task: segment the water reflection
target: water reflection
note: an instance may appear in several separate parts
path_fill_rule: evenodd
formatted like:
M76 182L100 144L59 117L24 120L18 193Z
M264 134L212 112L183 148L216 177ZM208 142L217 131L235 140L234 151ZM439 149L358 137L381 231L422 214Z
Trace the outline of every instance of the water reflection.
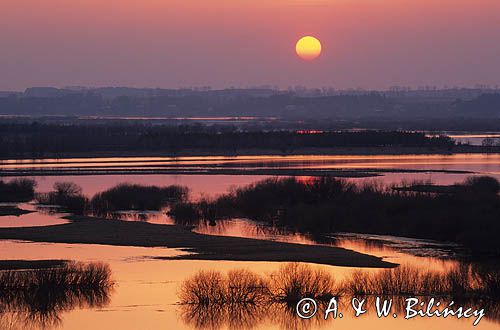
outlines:
M344 320L333 320L331 314L329 319L323 319L328 305L321 302L318 307L318 314L310 319L302 319L297 316L295 308L284 304L267 304L235 306L222 306L212 305L202 306L194 304L180 305L178 309L178 313L183 323L193 329L254 329L258 328L271 329L277 328L282 329L318 329L330 326L340 326L339 322L347 322L348 326L341 328L351 329L363 324L362 320L354 318L350 315L344 316ZM486 317L480 320L479 328L488 320L498 324L500 320L500 303L484 300L455 301L465 309L471 308L473 310L480 308L486 310ZM362 317L368 320L369 328L388 328L401 329L414 327L420 329L426 322L399 325L395 323L391 328L387 323L385 327L373 322L381 322L374 309L368 309ZM404 318L407 296L381 296L382 299L392 300L392 311ZM415 298L425 302L421 309L426 309L430 300L434 298L434 303L439 302L443 307L451 301L446 299L437 299L433 296L419 296ZM347 311L351 309L351 298L341 296L338 300L338 308L342 311ZM432 321L438 329L444 329L449 320L443 320L433 319ZM356 297L361 300L365 299L366 306L375 306L375 297ZM467 320L461 320L464 328L470 328L477 317ZM454 324L448 323L450 327Z
M281 227L274 227L255 222L251 220L242 218L234 218L236 219L222 220L212 223L205 221L198 221L193 225L197 225L192 231L202 234L222 236L229 236L271 240L285 242L302 244L315 245L320 243L310 235L294 232Z
M441 178L453 173L460 173L464 171L498 175L500 168L500 156L493 154L456 154L452 155L300 155L278 156L233 156L173 157L131 157L99 158L78 158L23 160L6 160L0 161L0 169L4 176L8 174L14 175L21 173L27 175L34 170L41 173L75 175L84 174L122 174L133 175L142 173L152 175L162 172L176 174L204 174L210 171L228 174L235 170L242 174L249 170L266 170L272 174L280 175L272 171L277 169L312 170L341 170L377 172L408 172L423 171L425 175L438 174L433 177ZM419 173L406 173L410 175Z
M275 272L284 264L273 262L242 262L177 260L163 261L153 257L175 256L186 252L162 248L147 248L98 245L35 243L11 241L0 241L0 256L4 259L73 259L85 262L100 260L109 263L113 271L113 278L119 283L113 290L111 304L102 310L74 308L71 312L59 314L62 320L61 329L80 330L114 328L133 330L145 328L152 329L208 329L210 320L202 315L214 317L207 308L199 310L200 318L191 319L188 314L183 318L181 311L191 307L177 304L180 283L194 275L201 269L225 273L235 269L248 269L262 276ZM274 305L282 309L254 313L245 319L255 320L254 315L258 316L257 320L247 328L267 330L274 329L298 329L308 327L312 329L334 328L339 329L423 329L435 330L444 329L471 329L471 322L452 319L438 319L406 321L402 318L385 320L377 318L373 313L367 317L355 318L348 315L341 320L324 322L320 318L304 322L295 316L285 304ZM338 283L352 275L353 268L312 265L330 273ZM487 319L482 321L478 329L491 330L498 328L498 324ZM227 324L238 324L237 320L222 318L222 328L231 329ZM479 301L476 305L487 308L487 313L492 315L494 307ZM419 267L426 269L426 259L421 259ZM346 295L341 301L348 304L350 298ZM241 312L249 314L253 311L248 308ZM4 314L4 320L11 316ZM247 327L244 322L241 328ZM262 309L268 308L263 304ZM2 323L0 329L4 328Z
M195 329L218 329L226 327L230 329L250 329L266 322L277 322L285 329L305 329L315 326L320 319L312 320L302 320L295 314L295 305L302 296L312 297L323 302L330 300L338 292L330 291L335 288L333 277L326 271L301 264L292 263L284 266L278 271L269 277L260 276L254 273L244 269L229 271L226 275L215 271L201 271L182 283L179 294L181 302L180 308L180 314L183 321Z
M366 306L375 306L375 295L384 299L392 299L394 312L403 314L407 298L416 297L423 302L422 309L426 309L432 298L438 303L432 310L442 311L453 300L457 306L449 309L458 310L459 306L479 311L483 309L487 310L486 317L494 321L500 321L500 270L497 265L463 265L444 273L427 271L408 265L393 269L376 272L357 271L341 281L337 281L327 272L306 265L294 264L287 264L272 274L263 276L244 270L233 270L225 274L215 271L202 271L187 279L182 283L179 295L180 302L179 311L184 323L196 329L218 329L222 328L239 329L251 329L266 323L277 325L284 329L300 329L315 328L326 322L332 321L322 318L331 298L336 297L341 310L347 310L353 297L367 300ZM320 313L309 320L301 320L296 313L296 303L305 297L314 298L319 304ZM375 309L368 309L367 315L371 315Z
M322 324L328 322L319 317L307 320L301 319L296 315L295 308L283 304L263 303L265 304L241 305L205 305L187 304L179 306L179 314L182 321L191 328L196 329L253 329L268 325L277 326L281 329L312 329L316 328Z
M134 221L138 221L151 223L156 224L173 224L172 220L166 215L168 208L166 208L159 211L137 211L133 210L123 211L119 211L107 214L107 217L113 219L117 220Z
M69 222L63 218L66 214L61 212L59 208L51 206L47 207L43 207L30 203L19 203L12 206L27 212L18 216L13 215L5 216L0 216L0 227L25 227L42 226L62 224Z
M0 328L5 329L34 329L38 328L49 329L61 325L61 313L70 311L76 308L101 308L107 306L110 302L110 295L114 286L109 266L101 263L84 264L80 263L69 263L61 267L46 269L24 270L10 270L0 272Z
M215 227L206 221L198 221L193 231L198 233L212 235L241 237L311 245L322 245L339 247L383 258L388 261L400 264L408 264L435 270L447 270L458 265L456 258L465 255L463 249L457 245L426 240L390 236L357 234L353 233L319 234L305 234L292 231L285 228L269 226L248 219L240 218L234 219L217 221Z

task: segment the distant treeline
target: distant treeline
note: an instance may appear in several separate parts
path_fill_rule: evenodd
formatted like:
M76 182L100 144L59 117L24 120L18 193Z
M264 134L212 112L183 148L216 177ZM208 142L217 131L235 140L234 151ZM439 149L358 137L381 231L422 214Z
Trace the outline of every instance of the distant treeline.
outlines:
M228 128L224 130L216 130L210 127L198 126L171 127L167 126L133 125L53 125L31 124L0 124L0 157L39 157L50 154L108 152L157 152L174 153L189 150L237 152L241 149L270 150L286 152L306 148L365 147L413 147L447 149L454 146L454 142L446 136L429 137L422 133L389 131L329 132L262 131L242 132Z
M216 92L187 92L177 91L163 92L155 90L138 90L128 89L122 92L118 89L69 91L50 89L34 89L21 94L3 95L0 99L0 114L9 115L55 115L94 116L195 117L234 116L271 116L285 119L296 118L308 118L365 119L366 117L400 119L431 118L452 118L458 116L500 118L500 95L495 89L485 94L469 93L455 93L460 97L453 98L445 93L406 93L370 92L333 95L319 93L318 95L303 95L292 92L281 92L269 90L227 90Z
M287 94L258 97L247 95L237 95L232 97L200 94L175 96L160 96L140 97L120 96L113 98L105 98L98 94L88 92L49 97L14 97L0 98L0 114L33 115L70 115L133 116L166 116L170 117L205 116L267 116L290 117L330 117L345 116L350 118L368 114L376 114L382 111L394 113L400 112L397 107L398 103L377 93L365 95L346 95L315 97L299 97ZM427 105L422 109L431 113L440 109L437 105Z

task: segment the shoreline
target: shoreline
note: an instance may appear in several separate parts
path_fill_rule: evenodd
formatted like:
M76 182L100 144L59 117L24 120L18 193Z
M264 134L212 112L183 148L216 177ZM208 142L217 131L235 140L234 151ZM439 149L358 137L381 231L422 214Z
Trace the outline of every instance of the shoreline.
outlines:
M53 259L55 260L0 260L0 271L21 270L46 269L58 268L63 266L69 261L63 260L59 260Z
M59 225L35 227L5 228L0 228L0 239L12 239L38 242L59 243L96 244L123 246L158 247L176 248L193 253L171 257L159 257L163 260L212 260L245 261L294 262L302 262L334 266L368 268L391 268L398 265L385 261L381 258L337 247L314 246L245 238L206 235L195 233L188 227L176 225L164 225L76 216L69 216L70 223Z
M19 207L15 206L0 206L0 216L16 216L16 217L35 212L33 211L20 209Z

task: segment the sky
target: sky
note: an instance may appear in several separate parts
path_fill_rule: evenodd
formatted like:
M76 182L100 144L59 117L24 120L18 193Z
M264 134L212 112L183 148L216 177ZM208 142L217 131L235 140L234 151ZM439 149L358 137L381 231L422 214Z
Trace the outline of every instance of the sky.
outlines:
M380 89L396 86L473 86L477 84L500 85L500 0L167 0L0 0L0 90L20 90L34 86L85 86L89 87L114 86L177 88L209 86L213 88L262 86L269 85L284 88L291 86ZM321 41L323 52L315 61L303 61L295 55L295 42L304 35L313 35Z

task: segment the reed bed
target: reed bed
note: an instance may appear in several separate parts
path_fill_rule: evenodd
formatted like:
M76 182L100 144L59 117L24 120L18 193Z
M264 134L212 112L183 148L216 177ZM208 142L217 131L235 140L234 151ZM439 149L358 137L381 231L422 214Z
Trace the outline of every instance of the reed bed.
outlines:
M406 265L401 266L394 269L383 270L376 273L369 273L361 271L356 271L342 284L345 291L353 295L415 296L446 296L460 299L477 298L487 298L496 300L500 300L500 269L482 265L478 266L474 266L466 264L461 265L445 273L424 270Z
M105 288L113 285L111 278L111 271L108 265L101 263L90 263L88 264L71 262L59 267L44 269L16 270L0 271L0 292L22 290L50 288L67 289L82 289Z
M36 320L47 320L55 318L62 311L71 310L77 306L94 307L101 307L109 304L109 296L114 284L109 266L101 263L68 263L61 267L45 269L15 270L0 271L0 312L11 312L22 313L28 318Z

